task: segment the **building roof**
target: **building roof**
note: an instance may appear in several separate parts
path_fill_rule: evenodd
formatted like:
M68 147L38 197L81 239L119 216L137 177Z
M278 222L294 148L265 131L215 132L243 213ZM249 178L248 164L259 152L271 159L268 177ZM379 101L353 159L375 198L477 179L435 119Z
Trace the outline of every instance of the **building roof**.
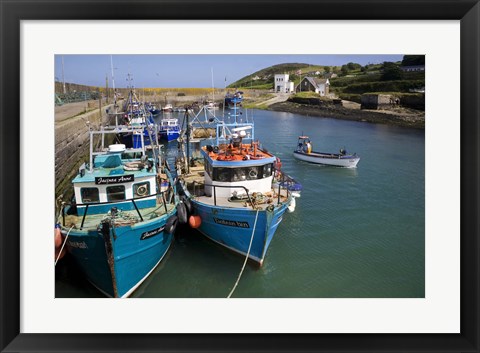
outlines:
M325 84L329 84L329 83L328 79L322 79L314 77L306 77L303 79L307 79L314 87L319 88L319 86Z

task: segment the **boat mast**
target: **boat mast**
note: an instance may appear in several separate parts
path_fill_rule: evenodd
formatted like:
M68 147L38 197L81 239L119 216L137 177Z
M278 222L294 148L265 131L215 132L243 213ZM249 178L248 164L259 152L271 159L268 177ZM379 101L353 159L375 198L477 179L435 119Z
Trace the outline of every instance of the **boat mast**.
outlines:
M224 88L224 100L223 107L222 116L225 117L225 113L226 97L226 77L225 75Z
M187 174L191 173L190 172L190 130L189 117L188 110L187 108L186 115L186 144L187 156L186 160L187 166Z
M212 87L212 101L213 105L215 103L214 94L214 84L213 71L213 67L211 67L211 71Z
M130 105L131 119L133 118L133 101L135 97L134 96L134 90L132 80L133 82L133 78L129 72L127 75L127 80L128 84L127 87L130 88L129 100Z
M110 55L111 67L112 85L113 92L114 98L114 106L118 105L117 104L116 99L115 82L114 79L114 75L113 60L112 55Z
M65 96L66 92L65 78L64 73L64 57L62 54L62 73L63 89L63 93Z

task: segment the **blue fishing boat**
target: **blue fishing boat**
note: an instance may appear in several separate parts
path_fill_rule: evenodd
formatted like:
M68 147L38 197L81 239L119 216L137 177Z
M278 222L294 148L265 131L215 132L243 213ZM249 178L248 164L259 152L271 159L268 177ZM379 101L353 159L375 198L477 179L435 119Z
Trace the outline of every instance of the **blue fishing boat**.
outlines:
M129 297L161 262L170 247L178 221L176 214L179 199L164 158L160 158L159 149L153 146L148 154L143 144L140 148L128 148L123 144L114 144L104 148L103 144L107 134L118 134L119 128L90 131L90 161L79 168L79 173L72 181L76 203L62 206L58 220L68 253L72 256L90 282L108 297ZM100 151L93 151L94 137L100 137Z
M249 121L239 122L235 104L232 123L216 120L216 139L214 145L197 146L202 157L194 159L190 158L190 124L187 120L186 144L187 152L179 155L186 155L186 159L178 158L176 163L179 186L183 201L190 212L189 223L191 227L196 228L204 235L218 244L245 256L262 265L273 237L287 209L293 213L295 206L295 198L300 196L300 186L295 191L285 181L285 176L280 170L281 164L278 158L260 146L259 142L254 140L254 123Z
M127 148L139 148L142 144L146 146L150 145L152 142L148 133L148 127L154 125L154 120L152 114L148 111L143 103L139 101L134 90L131 89L123 108L123 124L135 128L131 131L124 132L120 132L119 135L121 142L126 145Z
M150 102L149 102L145 104L147 111L154 117L158 116L161 112L161 110L156 107L156 105Z
M180 132L180 127L177 118L173 118L170 113L169 115L165 114L163 118L162 118L160 122L159 133L160 138L165 140L168 141L176 140L179 136Z
M241 104L243 100L243 92L239 91L234 92L236 93L227 93L224 100L225 102L225 107L231 109L238 108Z

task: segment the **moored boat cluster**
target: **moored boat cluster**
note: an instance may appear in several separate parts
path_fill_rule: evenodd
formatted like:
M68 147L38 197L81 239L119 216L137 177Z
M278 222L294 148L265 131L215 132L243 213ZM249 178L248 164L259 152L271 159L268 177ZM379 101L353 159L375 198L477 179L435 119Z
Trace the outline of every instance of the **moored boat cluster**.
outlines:
M211 240L261 265L265 260L269 247L286 211L293 212L303 186L283 172L280 159L265 149L255 137L255 125L252 119L242 119L239 111L242 99L242 91L225 96L225 107L232 110L228 115L219 118L208 102L200 106L182 108L184 122L180 125L179 118L172 115L173 107L166 105L162 111L150 104L140 102L132 89L124 106L110 113L110 124L95 129L90 127L90 157L80 168L72 183L74 198L70 201L59 200L55 236L55 263L68 252L74 259L89 281L105 295L111 297L129 297L160 263L172 244L178 224L187 224ZM356 167L359 158L344 151L339 154L313 152L308 137L300 135L298 147L294 152L295 158L305 161L347 167ZM169 141L177 141L176 160L170 162L164 147L173 148ZM154 119L162 113L159 124Z

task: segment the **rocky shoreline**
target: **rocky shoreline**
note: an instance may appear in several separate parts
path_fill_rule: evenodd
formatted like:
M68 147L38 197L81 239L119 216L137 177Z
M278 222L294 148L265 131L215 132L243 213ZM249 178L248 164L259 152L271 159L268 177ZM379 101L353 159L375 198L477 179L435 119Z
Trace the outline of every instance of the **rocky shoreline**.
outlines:
M267 110L286 112L310 116L314 116L339 119L392 125L420 129L425 129L425 116L424 112L409 110L398 108L386 111L363 110L347 108L341 105L329 105L319 106L315 105L301 104L286 101L284 102L276 103L269 106Z

